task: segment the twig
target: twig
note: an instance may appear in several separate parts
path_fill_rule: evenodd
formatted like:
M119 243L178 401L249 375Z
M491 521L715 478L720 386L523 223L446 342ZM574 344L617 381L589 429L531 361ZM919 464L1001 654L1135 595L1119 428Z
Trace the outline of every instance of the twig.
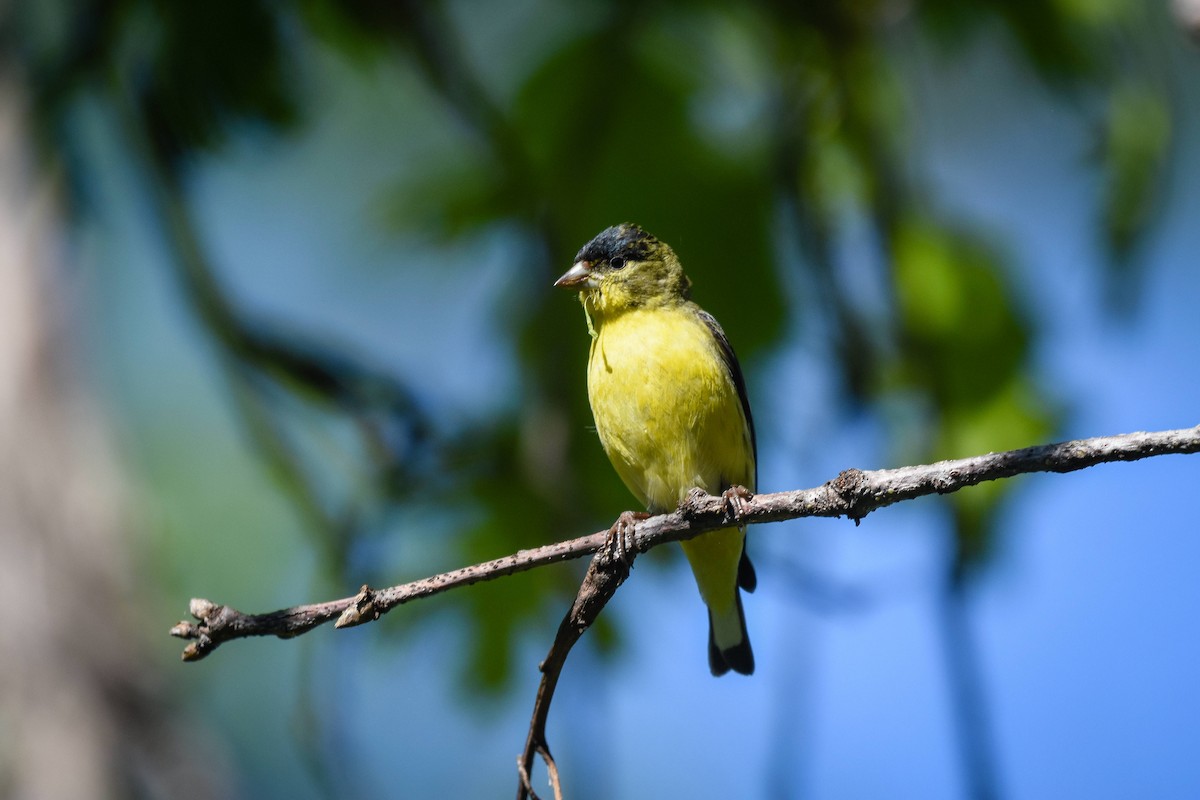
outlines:
M531 781L534 758L539 755L543 758L556 800L563 798L557 765L551 753L545 732L550 708L559 678L571 649L593 623L626 578L638 551L630 535L639 516L626 511L605 535L606 543L594 555L572 606L563 619L547 656L539 666L542 676L536 697L525 748L518 762L518 800L537 799Z
M1106 462L1132 461L1157 455L1200 453L1200 428L1091 438L923 465L871 471L848 469L820 487L753 496L745 502L741 521L749 525L808 517L849 517L857 522L875 510L924 495L949 493L978 483L1034 472L1070 472ZM336 618L338 628L370 622L398 605L464 586L595 553L609 539L607 530L380 590L364 586L357 596L322 603L297 606L265 614L247 615L232 608L196 598L189 609L199 623L181 622L171 629L171 634L191 641L182 654L185 661L200 660L225 641L252 636L293 637ZM678 510L640 521L630 534L633 547L639 554L667 542L687 539L732 523L724 499L696 492Z

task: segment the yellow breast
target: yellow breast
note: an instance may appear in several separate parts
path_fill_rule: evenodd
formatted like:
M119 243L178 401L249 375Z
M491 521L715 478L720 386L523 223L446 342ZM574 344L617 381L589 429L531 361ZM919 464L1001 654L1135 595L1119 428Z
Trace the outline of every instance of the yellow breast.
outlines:
M672 510L693 486L715 494L735 483L754 489L753 449L740 398L712 333L688 303L676 306L632 310L600 321L592 345L588 369L589 397L599 437L612 463L627 486L650 510Z

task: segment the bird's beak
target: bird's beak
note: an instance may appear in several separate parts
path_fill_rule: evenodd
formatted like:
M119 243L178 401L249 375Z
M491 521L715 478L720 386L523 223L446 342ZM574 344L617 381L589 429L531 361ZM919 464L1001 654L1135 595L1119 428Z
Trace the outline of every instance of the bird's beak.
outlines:
M559 287L570 288L577 287L590 281L593 276L591 269L591 265L588 261L582 260L575 263L572 268L555 281L554 286Z

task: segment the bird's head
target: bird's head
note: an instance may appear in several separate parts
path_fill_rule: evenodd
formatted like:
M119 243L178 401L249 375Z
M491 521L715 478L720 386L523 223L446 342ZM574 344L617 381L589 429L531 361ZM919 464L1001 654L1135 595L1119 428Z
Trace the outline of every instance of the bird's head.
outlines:
M671 247L634 224L623 224L606 229L585 245L577 254L572 268L555 282L555 286L579 290L585 304L601 316L616 314L636 308L663 305L686 300L691 285Z

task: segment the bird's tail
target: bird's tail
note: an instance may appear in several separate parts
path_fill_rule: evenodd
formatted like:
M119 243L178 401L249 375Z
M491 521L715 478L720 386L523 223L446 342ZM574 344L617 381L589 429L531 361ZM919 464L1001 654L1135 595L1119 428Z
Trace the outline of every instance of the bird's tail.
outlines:
M735 593L734 611L718 615L709 607L709 650L708 654L710 670L714 676L720 676L731 670L744 675L749 675L754 672L755 662L746 627L740 592Z
M755 571L744 551L744 534L736 528L713 532L683 543L709 613L709 666L713 676L720 676L731 670L747 676L754 672L754 658L746 628L740 590L753 591L756 585Z

